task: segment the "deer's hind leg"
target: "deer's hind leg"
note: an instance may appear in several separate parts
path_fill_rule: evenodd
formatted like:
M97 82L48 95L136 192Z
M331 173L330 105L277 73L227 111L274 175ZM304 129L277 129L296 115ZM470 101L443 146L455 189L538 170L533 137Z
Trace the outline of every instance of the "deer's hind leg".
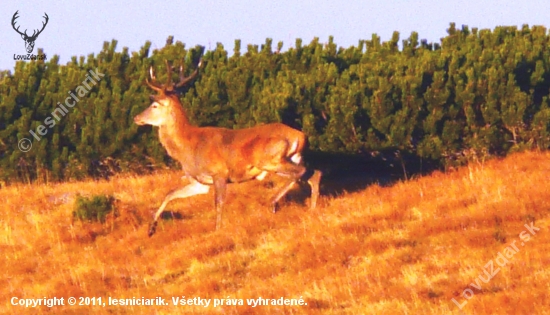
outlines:
M264 147L262 159L261 165L255 166L260 169L287 178L288 180L275 194L272 198L270 204L273 212L277 212L277 203L291 190L298 180L300 180L306 171L306 167L301 164L301 152L296 147L297 143L292 144L284 139L274 139ZM288 152L292 152L290 157Z
M277 210L277 204L293 187L296 183L303 175L307 171L303 165L296 164L286 161L278 165L269 167L265 169L276 174L280 176L288 178L288 180L275 194L272 198L270 204L274 214Z
M309 170L303 175L302 179L307 181L311 188L311 194L310 209L315 209L317 204L318 199L320 195L320 181L322 176L322 172L319 170Z
M308 169L304 166L300 164L296 164L286 161L275 166L264 168L281 176L289 178L289 179L276 193L272 198L271 203L272 210L275 214L277 210L277 203L291 190L298 180L305 181L308 183L311 188L311 192L310 209L315 209L320 195L320 184L322 173L320 170Z

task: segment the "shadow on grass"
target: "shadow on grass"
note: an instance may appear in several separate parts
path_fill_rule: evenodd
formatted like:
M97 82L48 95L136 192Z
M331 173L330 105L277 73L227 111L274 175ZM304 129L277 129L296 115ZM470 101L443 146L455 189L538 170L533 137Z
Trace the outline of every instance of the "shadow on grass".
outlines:
M193 218L193 216L192 215L184 214L180 214L182 213L172 211L168 209L164 209L166 210L161 214L160 219L167 221L174 220L189 220Z
M354 192L362 190L373 184L378 184L381 186L390 186L399 181L408 179L419 176L428 174L437 169L436 163L424 161L414 156L410 156L400 155L398 151L392 150L382 152L378 152L375 156L367 155L358 155L338 154L318 152L310 152L305 155L304 158L309 168L317 169L323 171L323 176L321 182L321 195L328 196L337 196L345 192Z

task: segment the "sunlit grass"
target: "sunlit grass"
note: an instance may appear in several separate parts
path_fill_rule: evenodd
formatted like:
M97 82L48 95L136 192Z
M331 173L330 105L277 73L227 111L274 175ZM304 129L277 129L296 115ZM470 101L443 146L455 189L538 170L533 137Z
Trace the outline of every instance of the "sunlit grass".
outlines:
M1 277L0 282L0 313L35 314L39 313L152 314L192 313L201 314L279 313L288 314L459 314L461 310L450 300L465 303L462 312L481 314L544 314L549 308L550 273L546 267L550 262L550 240L548 231L550 211L550 191L546 188L550 173L550 154L530 152L480 164L474 164L449 173L438 172L385 187L372 185L361 191L343 194L335 198L323 197L315 210L291 200L285 202L277 214L272 214L266 205L272 190L262 181L229 186L223 229L215 231L215 213L212 193L170 203L155 235L147 238L147 228L153 214L168 191L184 183L179 172L165 172L147 176L117 176L108 181L93 181L40 185L14 185L0 189L0 201L4 210L0 220ZM127 298L136 297L164 297L170 306L66 306L53 309L15 307L10 304L11 297L27 298L66 297L70 296ZM71 217L76 193L84 195L114 195L118 216L108 217L104 223L79 222ZM514 241L521 242L519 235L531 221L540 228L493 278L478 289L471 286L484 271L484 266ZM172 306L171 297L211 299L244 299L245 306ZM267 298L303 298L307 306L246 306L246 299ZM474 294L468 301L462 294L468 287Z

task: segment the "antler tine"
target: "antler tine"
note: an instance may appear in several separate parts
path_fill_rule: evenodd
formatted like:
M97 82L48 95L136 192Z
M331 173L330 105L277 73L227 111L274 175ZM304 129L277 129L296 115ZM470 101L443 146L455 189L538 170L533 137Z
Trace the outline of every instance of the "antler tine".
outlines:
M184 62L182 58L180 65L179 74L179 82L177 84L178 87L181 83L181 82L185 81L184 72L184 68L183 66Z
M44 19L45 17L45 22L41 22L43 23L42 29L40 30L37 29L33 30L33 35L29 37L32 38L36 38L45 28L49 20L49 18L47 14L45 13Z
M25 33L21 33L19 30L19 27L16 28L15 25L16 27L16 19L20 17L18 15L17 17L18 11L18 9L14 14L12 18L12 25L13 29L21 35L25 35L26 37L26 30Z
M16 16L18 15L18 11L16 11L13 16L12 19L12 26L15 26L16 19L20 16Z
M191 73L188 77L184 77L183 72L183 65L180 66L180 81L176 84L173 86L176 88L180 88L186 85L186 84L197 76L199 69L202 64L202 58L201 58L196 69L195 69L193 73Z
M156 76L155 78L153 67L151 65L150 70L150 75L152 80L156 80Z
M38 32L36 36L37 36L43 31L49 20L49 18L46 12L45 11L45 16L42 16L45 18L45 22L41 22L43 23L43 25L42 29Z
M168 87L172 86L172 77L171 79L172 74L171 70L172 70L170 65L168 61L168 60L165 59L165 63L167 68L167 76L166 87Z
M151 65L150 70L150 75L152 80L150 83L147 77L146 80L146 82L149 87L158 92L162 92L163 91L163 87L156 83L156 78L154 74L153 68Z

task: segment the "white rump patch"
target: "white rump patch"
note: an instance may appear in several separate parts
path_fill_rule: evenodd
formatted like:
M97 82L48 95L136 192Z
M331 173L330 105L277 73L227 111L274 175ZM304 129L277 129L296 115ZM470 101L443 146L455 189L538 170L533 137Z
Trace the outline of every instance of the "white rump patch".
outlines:
M257 176L256 177L257 180L262 181L264 178L265 180L265 178L268 173L267 171L264 171Z
M292 155L290 159L292 159L290 160L296 164L300 164L302 157L300 154L301 153L297 153L293 155Z
M292 145L291 150L290 148L290 152L295 152L298 146L298 141L295 141Z

